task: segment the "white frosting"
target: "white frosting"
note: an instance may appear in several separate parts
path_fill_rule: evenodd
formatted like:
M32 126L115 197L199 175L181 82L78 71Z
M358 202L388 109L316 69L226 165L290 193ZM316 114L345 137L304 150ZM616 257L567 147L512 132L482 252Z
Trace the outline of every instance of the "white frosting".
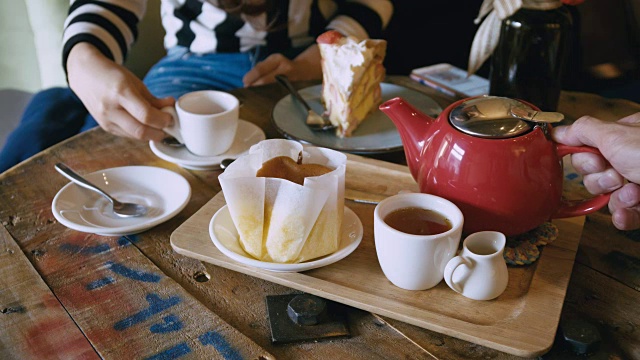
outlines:
M373 55L373 50L366 47L366 40L359 42L352 37L344 37L334 44L319 44L322 54L323 59L327 63L325 68L331 72L331 76L333 83L341 93L350 93L355 79L360 78L365 69L363 66Z

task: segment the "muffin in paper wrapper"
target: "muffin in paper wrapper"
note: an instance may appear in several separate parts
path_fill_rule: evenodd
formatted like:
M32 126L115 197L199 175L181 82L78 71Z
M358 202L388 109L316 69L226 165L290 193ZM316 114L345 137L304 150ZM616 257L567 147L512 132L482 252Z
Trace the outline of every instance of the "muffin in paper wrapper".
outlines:
M338 249L340 241L340 231L344 209L344 189L346 165L346 156L340 152L320 147L304 147L295 141L279 139L263 140L250 148L249 152L234 161L219 178L225 199L233 222L238 231L240 244L244 251L258 260L281 263L295 263L307 261L333 253ZM310 163L323 165L333 170L323 175L305 178L303 186L287 180L277 178L255 177L258 171L266 161L279 156L286 156L297 162L302 152L302 164Z

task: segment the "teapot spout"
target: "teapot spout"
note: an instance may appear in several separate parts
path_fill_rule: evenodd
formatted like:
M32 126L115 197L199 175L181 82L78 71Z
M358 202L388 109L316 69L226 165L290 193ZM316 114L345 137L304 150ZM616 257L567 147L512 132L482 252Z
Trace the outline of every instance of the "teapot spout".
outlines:
M389 100L380 105L379 109L389 117L396 127L400 135L403 145L408 166L414 179L418 179L418 172L421 155L425 146L428 146L428 140L433 130L429 125L436 120L418 110L400 97L396 97Z

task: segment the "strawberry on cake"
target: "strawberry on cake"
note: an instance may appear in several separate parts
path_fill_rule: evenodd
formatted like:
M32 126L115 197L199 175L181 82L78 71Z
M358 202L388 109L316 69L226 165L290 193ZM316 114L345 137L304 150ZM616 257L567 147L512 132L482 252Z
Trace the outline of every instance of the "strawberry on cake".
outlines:
M386 53L386 41L369 39L361 41L350 36L345 36L334 30L330 30L319 36L317 40L322 59L323 82L322 93L322 101L325 107L325 114L337 128L336 133L339 137L349 137L365 118L376 109L381 102L381 91L380 84L385 76L385 69L382 63Z

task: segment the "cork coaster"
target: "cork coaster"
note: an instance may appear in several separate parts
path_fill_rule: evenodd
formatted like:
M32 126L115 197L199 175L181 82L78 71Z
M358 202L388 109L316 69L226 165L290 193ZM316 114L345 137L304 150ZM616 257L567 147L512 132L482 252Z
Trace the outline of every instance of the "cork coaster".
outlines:
M522 234L507 237L507 241L503 255L507 263L511 265L527 265L536 261L540 255L540 251L539 247L546 245L554 241L558 235L558 229L552 222L547 222L532 230Z

